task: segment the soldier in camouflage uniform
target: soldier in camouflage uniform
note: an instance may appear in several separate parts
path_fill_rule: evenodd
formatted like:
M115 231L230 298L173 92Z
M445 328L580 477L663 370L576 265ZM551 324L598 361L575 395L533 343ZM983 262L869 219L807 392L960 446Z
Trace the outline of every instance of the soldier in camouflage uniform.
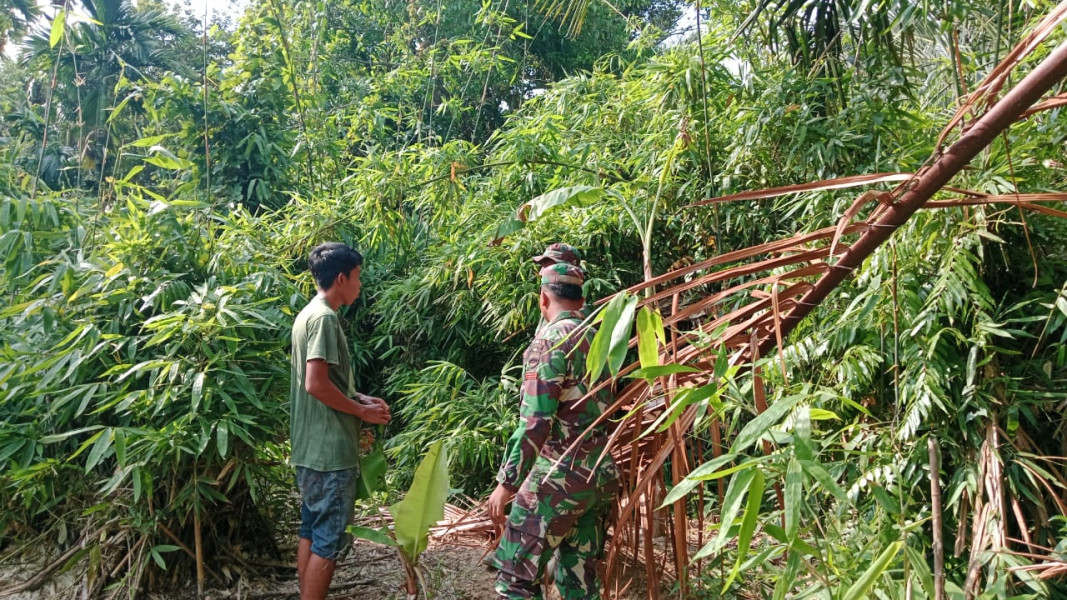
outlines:
M554 464L613 401L608 389L582 401L592 386L585 374L586 357L596 330L581 325L583 271L573 264L559 263L541 269L541 311L549 325L535 337L525 354L519 426L506 445L504 460L497 477L499 484L489 501L489 514L498 524L504 520L504 506L515 498L498 550L485 561L499 570L496 590L502 598L542 598L541 581L550 558L557 552L555 582L563 600L600 598L600 583L597 568L604 549L606 519L617 487L618 469L609 455L598 465L608 434L604 425L590 433L554 468Z

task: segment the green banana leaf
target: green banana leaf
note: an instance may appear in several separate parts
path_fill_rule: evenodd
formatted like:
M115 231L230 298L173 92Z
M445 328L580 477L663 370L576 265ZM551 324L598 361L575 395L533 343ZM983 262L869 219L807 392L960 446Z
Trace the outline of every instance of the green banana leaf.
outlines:
M399 549L411 564L417 564L418 558L428 545L428 530L433 524L442 519L449 488L448 456L442 440L433 444L415 472L413 483L402 500L388 508L394 522L394 535Z

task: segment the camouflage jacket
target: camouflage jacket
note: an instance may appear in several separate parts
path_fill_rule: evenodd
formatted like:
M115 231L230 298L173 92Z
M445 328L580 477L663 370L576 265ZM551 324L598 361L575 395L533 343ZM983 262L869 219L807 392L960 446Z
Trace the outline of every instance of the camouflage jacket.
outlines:
M551 467L567 450L608 407L613 400L609 388L588 399L581 401L591 387L585 375L586 358L596 331L593 327L581 327L586 311L567 311L560 314L536 335L525 353L518 427L507 443L503 462L496 480L512 491L516 491L533 471L540 477L562 478L565 474L590 476L608 438L605 424L585 437L575 451L562 461L560 473L555 473ZM602 485L616 478L614 464L608 456L597 471L593 485Z

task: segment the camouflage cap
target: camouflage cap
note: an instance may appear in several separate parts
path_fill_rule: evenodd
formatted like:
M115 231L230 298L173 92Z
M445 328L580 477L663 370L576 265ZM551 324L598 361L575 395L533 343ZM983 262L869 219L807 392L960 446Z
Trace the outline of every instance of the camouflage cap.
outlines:
M552 261L555 263L567 263L575 266L579 266L582 259L580 251L576 248L567 244L561 243L553 243L547 247L542 254L532 257L533 262L544 265L544 261Z
M584 282L584 273L581 268L569 263L558 263L541 268L540 272L542 285L555 283L560 284L568 284L582 286Z

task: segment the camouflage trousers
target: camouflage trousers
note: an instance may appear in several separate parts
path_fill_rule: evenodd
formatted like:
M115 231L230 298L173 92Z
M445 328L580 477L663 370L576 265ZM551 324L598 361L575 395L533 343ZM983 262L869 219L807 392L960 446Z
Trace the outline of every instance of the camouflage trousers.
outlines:
M607 517L617 488L617 482L567 489L552 484L530 485L531 477L518 492L507 522L502 540L495 553L485 562L499 570L495 588L499 596L506 599L543 599L542 583L549 561L555 556L554 582L563 600L599 599L601 586L598 570L605 546Z

